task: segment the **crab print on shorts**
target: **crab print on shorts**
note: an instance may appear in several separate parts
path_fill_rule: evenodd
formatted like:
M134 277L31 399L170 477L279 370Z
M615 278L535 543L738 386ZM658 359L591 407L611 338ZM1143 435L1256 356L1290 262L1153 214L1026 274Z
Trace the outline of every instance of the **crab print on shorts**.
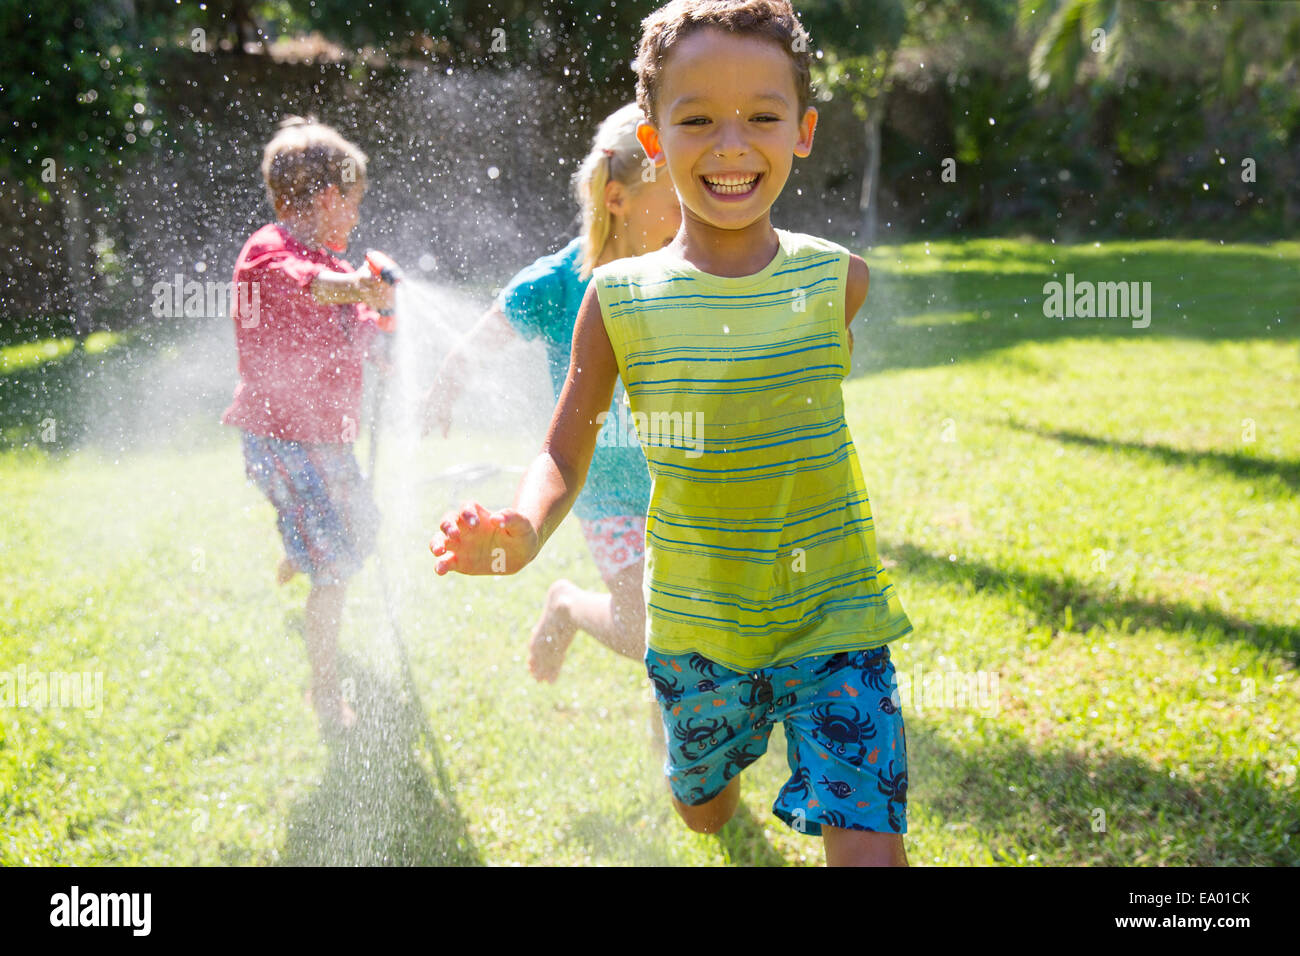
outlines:
M648 650L645 664L663 715L667 748L665 771L675 797L689 806L705 803L723 790L728 781L766 753L770 732L777 721L784 725L791 774L774 803L773 812L796 831L818 836L823 826L905 834L908 777L905 731L893 665L887 645L866 650L810 657L788 664L739 673L699 654L667 655Z

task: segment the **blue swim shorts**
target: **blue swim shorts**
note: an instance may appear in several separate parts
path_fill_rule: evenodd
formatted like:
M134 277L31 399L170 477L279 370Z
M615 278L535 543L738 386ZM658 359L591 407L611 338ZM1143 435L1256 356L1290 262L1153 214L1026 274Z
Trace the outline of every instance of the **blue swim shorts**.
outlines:
M813 657L741 674L699 654L667 655L648 649L645 661L663 717L667 751L665 770L674 796L685 805L700 805L720 794L728 782L765 752L774 723L783 722L791 775L772 806L775 814L795 831L818 836L823 826L879 832L906 834L907 760L906 739L894 670L887 646Z
M350 444L285 441L243 432L243 446L247 478L269 498L277 513L277 525L287 557L317 585L340 584L361 570L365 558L373 551L379 516L367 483L362 477Z

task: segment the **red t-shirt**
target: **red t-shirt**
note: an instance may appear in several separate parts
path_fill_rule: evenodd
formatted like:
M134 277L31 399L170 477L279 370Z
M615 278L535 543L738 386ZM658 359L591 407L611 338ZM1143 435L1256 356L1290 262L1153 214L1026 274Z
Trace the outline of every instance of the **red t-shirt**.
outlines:
M306 247L279 224L269 224L256 231L244 245L234 270L235 293L231 305L239 357L240 382L221 421L258 435L303 442L353 442L358 429L363 377L362 362L378 332L376 311L364 305L330 305L318 303L310 291L311 283L322 270L352 272L349 264L323 250Z

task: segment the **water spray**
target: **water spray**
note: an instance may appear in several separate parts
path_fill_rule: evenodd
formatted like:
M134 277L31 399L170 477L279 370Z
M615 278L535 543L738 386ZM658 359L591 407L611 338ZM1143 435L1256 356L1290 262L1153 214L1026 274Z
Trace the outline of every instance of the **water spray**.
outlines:
M381 348L385 370L377 382L370 416L367 478L373 495L376 487L376 465L387 375L392 373L392 335L396 330L395 309L380 309L379 327L385 334ZM406 648L401 635L381 552L376 539L375 558L384 604L405 680L412 697L412 705L419 710L424 730L428 730ZM401 270L389 256L376 250L368 250L365 255L365 262L372 275L393 287L404 279Z
M364 261L374 277L394 287L402 278L401 271L394 261L385 254L376 250L367 250ZM373 487L378 445L378 429L381 415L385 386L385 378L381 377L378 382L371 416L368 475ZM382 331L391 335L396 330L395 309L380 309L379 313L381 318L378 324ZM382 348L384 362L391 370L391 338L385 337Z

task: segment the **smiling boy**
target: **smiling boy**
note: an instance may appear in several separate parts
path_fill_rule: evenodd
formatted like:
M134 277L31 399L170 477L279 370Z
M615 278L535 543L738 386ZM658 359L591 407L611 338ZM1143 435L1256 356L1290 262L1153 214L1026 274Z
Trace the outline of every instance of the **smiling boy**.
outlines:
M847 327L867 295L868 271L863 260L830 241L773 228L769 211L786 184L794 158L810 155L817 116L811 102L809 41L788 3L769 0L677 0L645 19L638 54L638 101L648 120L638 133L649 158L670 173L682 203L683 225L672 243L659 251L597 268L577 320L569 373L543 450L522 480L513 508L491 513L475 502L445 518L431 544L439 573L513 573L535 557L580 490L617 375L640 421L687 419L704 422L690 442L646 428L639 433L653 480L646 532L647 669L661 707L668 753L665 768L676 810L691 829L713 833L735 813L740 773L765 752L773 725L783 723L791 773L772 810L795 831L822 836L830 865L904 865L908 774L905 732L888 645L912 630L876 549L873 518L844 412L841 384L849 370L852 341Z

